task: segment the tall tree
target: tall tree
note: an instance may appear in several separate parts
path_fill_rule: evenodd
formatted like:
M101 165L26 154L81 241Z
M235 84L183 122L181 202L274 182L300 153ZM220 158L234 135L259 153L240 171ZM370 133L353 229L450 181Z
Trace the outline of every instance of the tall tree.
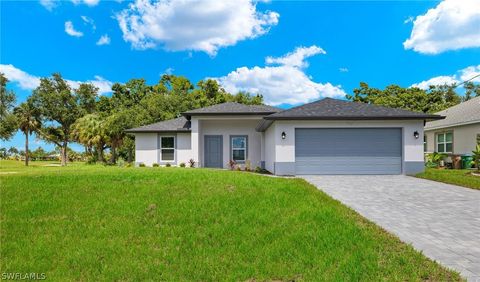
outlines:
M464 101L467 101L474 97L480 97L480 84L476 84L470 81L471 82L467 82L464 84L465 92Z
M49 78L42 78L39 85L34 91L32 96L33 106L40 110L42 121L42 126L38 131L41 138L48 142L53 143L61 148L61 165L65 166L67 162L67 150L68 144L71 140L71 125L85 112L82 108L81 98L79 94L72 90L68 84L59 73L55 73Z
M88 148L94 148L97 154L97 160L101 162L105 162L103 153L105 149L106 145L108 141L108 137L106 134L105 123L103 118L96 114L90 114L78 119L72 126L72 136L74 140L84 145Z
M415 87L408 88L404 88L397 85L390 85L383 89L371 88L367 83L361 82L360 87L353 90L353 95L347 95L347 99L357 102L360 102L385 106L395 108L400 108L415 111L432 113L437 112L460 103L461 100L459 95L455 91L454 85L448 85L432 86L427 90L420 89Z
M12 111L14 107L16 99L14 91L7 90L6 86L8 82L8 80L3 73L0 73L0 134L0 140L6 140L10 139L17 130L17 126L15 116Z
M14 109L14 113L16 117L20 131L22 131L25 136L25 165L28 166L29 164L29 136L40 127L40 120L38 110L33 106L32 102L27 100L27 102L22 103Z

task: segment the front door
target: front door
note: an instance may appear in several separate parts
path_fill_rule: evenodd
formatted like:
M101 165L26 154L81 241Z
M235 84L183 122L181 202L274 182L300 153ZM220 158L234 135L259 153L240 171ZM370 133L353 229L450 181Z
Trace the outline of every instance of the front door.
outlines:
M218 168L223 168L223 135L204 135L204 146L205 148L204 153L205 167Z

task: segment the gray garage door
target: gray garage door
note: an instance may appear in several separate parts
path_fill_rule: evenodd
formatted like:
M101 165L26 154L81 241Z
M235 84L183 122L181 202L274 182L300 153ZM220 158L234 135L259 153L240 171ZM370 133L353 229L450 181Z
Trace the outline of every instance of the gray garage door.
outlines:
M401 174L402 168L402 134L401 129L395 128L338 128L326 129L296 129L295 134L295 149L296 163L295 161L296 174Z

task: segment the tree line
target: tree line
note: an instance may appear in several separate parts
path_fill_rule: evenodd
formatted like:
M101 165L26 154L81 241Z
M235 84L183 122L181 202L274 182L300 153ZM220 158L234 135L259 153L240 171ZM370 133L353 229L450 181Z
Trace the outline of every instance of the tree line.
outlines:
M184 76L163 75L156 85L148 85L144 79L131 79L126 84L116 83L112 85L112 96L99 96L97 87L89 83L81 83L77 89L72 89L65 79L58 72L49 77L41 78L39 85L25 101L16 106L16 94L7 88L8 79L0 72L1 100L0 116L2 121L0 127L0 139L8 140L19 130L25 135L25 162L28 166L29 156L29 138L33 132L37 137L59 148L62 167L67 164L69 144L75 142L83 145L91 162L116 163L119 156L131 163L134 159L134 140L132 136L125 133L125 129L131 128L177 117L185 111L231 101L247 104L263 104L263 97L242 92L233 95L225 91L216 81L211 79L201 80L195 86ZM105 150L109 150L110 159L105 159Z
M7 88L8 79L0 72L1 99L0 112L1 117L0 132L0 140L8 140L19 130L25 135L24 157L27 166L29 159L29 137L33 132L39 138L48 143L54 144L60 153L61 165L66 165L68 158L69 144L73 142L81 144L85 147L85 154L91 162L116 163L118 158L132 162L134 157L134 141L133 136L125 133L125 129L131 128L178 117L182 112L225 102L233 101L245 104L263 104L263 96L240 92L232 95L226 91L213 79L200 80L195 86L184 76L163 75L156 85L148 85L144 79L132 79L125 83L113 83L111 96L99 96L97 87L89 83L82 83L74 90L59 73L40 79L40 84L25 101L17 105L15 93ZM458 94L456 85L447 85L431 86L426 90L414 87L404 88L397 85L389 85L385 89L371 88L367 83L361 82L359 88L355 88L346 98L352 101L374 104L428 113L437 112L480 95L480 85L468 82L463 85L465 92L463 96ZM109 159L105 158L105 150L109 151Z

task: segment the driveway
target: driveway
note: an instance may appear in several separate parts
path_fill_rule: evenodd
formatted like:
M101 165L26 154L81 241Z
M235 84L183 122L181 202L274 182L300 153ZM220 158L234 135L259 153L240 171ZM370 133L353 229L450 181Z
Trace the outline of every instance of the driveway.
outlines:
M407 176L343 176L303 176L303 178L331 196L352 208L362 215L400 238L404 242L412 244L414 248L421 251L427 256L450 268L455 269L470 281L480 281L480 191Z

